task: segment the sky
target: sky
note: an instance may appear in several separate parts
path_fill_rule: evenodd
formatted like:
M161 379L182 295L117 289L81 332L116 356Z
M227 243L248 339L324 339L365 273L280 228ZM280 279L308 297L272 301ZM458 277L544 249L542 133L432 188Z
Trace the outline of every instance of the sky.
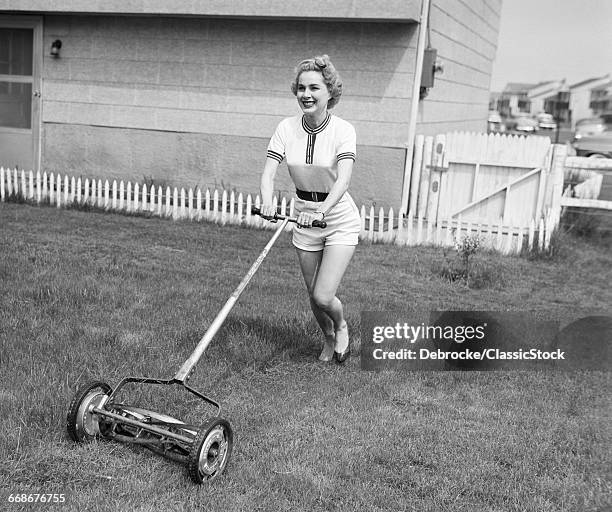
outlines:
M612 0L502 0L502 6L497 53L492 72L491 91L501 91L508 82L537 83L545 81L566 79L569 85L591 78L612 74Z

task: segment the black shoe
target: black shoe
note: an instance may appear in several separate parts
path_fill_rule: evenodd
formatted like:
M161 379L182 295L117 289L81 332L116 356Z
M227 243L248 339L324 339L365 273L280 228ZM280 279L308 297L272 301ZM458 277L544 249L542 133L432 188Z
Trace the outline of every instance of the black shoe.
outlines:
M350 353L350 345L348 329L348 325L345 323L343 328L337 330L335 334L337 343L339 336L347 337L342 341L346 341L346 347L344 351L340 352L334 351L334 356L337 363L341 364L345 362L348 357Z
M345 351L341 353L335 352L334 351L334 356L337 363L339 364L343 364L349 356L350 354L350 347L347 347Z

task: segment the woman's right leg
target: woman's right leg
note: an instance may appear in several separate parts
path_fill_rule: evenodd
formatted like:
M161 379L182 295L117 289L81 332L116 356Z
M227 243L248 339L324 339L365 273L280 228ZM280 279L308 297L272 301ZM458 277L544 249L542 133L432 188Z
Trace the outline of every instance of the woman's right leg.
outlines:
M323 250L319 251L307 251L296 248L301 269L309 295L310 307L325 337L324 347L319 359L323 361L329 361L333 358L335 343L335 334L334 323L328 314L319 307L313 298L314 290L323 255Z

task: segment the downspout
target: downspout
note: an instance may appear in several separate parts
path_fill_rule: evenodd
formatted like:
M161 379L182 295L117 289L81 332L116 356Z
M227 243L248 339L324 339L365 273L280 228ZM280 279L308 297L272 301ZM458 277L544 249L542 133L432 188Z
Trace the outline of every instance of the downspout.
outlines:
M415 70L412 93L412 98L410 116L408 130L408 140L406 144L406 150L400 211L406 215L408 214L408 205L412 172L412 164L414 149L414 145L420 97L420 88L426 40L428 19L431 0L422 0L419 31L417 43L416 60Z

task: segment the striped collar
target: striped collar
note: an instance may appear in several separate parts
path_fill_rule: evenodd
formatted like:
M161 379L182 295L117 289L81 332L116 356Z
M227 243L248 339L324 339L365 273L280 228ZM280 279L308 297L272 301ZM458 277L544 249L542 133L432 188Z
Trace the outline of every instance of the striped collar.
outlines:
M302 126L306 133L311 134L317 134L324 130L329 124L332 115L328 112L323 122L317 128L313 129L307 124L306 119L304 115L302 117Z

